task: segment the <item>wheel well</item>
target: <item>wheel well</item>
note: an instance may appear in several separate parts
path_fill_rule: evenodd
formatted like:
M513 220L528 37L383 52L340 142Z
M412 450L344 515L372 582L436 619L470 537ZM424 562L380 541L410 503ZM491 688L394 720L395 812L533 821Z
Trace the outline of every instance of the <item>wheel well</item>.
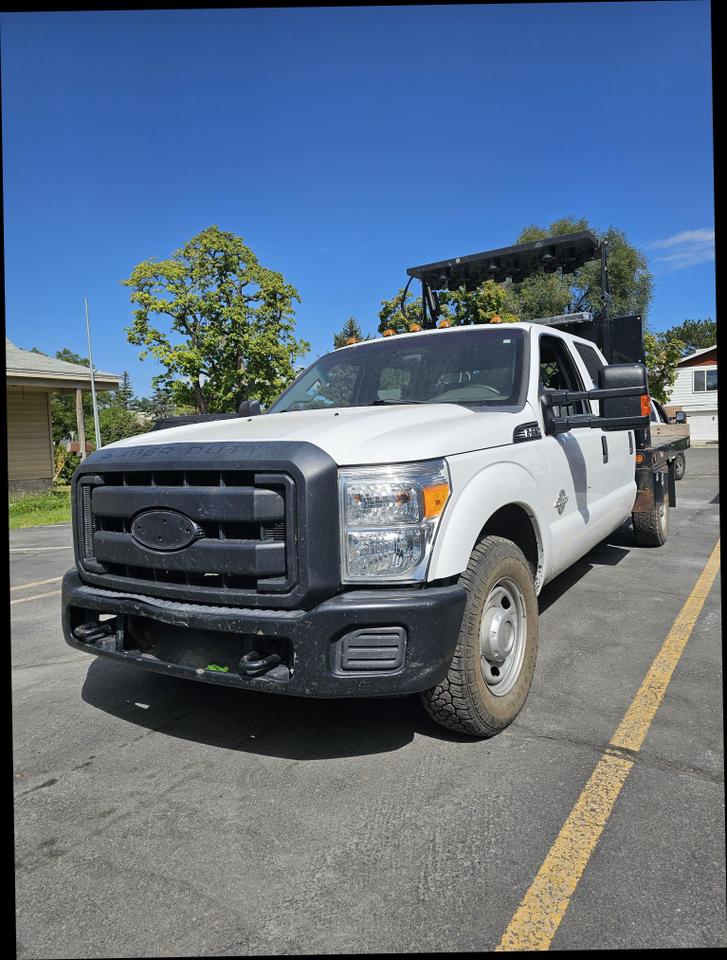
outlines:
M531 568L537 589L542 585L543 559L542 547L534 518L527 511L524 507L518 504L509 504L497 510L488 520L480 533L479 540L488 535L500 536L513 542L523 553Z

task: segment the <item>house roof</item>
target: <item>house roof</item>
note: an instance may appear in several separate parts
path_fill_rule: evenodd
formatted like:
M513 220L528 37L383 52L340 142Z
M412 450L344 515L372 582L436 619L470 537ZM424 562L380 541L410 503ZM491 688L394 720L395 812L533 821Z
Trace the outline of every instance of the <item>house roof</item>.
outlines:
M677 365L680 365L686 362L694 359L702 355L712 351L716 350L716 343L715 345L697 350L679 360Z
M61 360L38 353L20 349L6 337L6 374L8 385L27 385L60 389L71 389L77 387L89 390L91 385L90 369L83 365ZM96 370L94 376L96 387L102 390L117 389L122 378L117 374Z

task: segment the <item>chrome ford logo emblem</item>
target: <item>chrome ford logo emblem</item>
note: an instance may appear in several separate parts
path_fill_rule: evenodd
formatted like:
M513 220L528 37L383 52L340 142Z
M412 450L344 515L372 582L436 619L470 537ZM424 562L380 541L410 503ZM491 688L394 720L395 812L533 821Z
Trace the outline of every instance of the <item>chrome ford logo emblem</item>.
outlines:
M203 530L192 520L177 511L165 509L153 509L144 511L136 516L131 525L131 532L134 539L145 548L161 551L179 550L188 546L196 539L204 535Z

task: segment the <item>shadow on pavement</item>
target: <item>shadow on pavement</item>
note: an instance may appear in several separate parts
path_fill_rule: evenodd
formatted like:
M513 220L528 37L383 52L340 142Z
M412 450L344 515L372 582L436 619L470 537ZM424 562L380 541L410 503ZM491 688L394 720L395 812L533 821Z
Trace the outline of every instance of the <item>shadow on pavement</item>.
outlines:
M105 712L144 728L182 739L231 750L297 760L318 760L389 752L407 746L417 732L432 738L456 742L469 740L438 727L426 714L417 697L339 700L316 700L232 689L179 678L162 676L100 658L91 662L82 690L82 697L85 702Z

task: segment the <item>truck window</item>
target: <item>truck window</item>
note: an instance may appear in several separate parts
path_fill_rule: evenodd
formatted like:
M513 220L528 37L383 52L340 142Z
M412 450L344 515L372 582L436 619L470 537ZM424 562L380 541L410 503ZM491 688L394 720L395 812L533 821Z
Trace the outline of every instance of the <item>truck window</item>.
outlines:
M575 341L574 345L585 365L593 384L594 389L598 387L598 371L607 364L594 348Z
M556 337L545 335L540 337L539 347L540 353L539 359L540 381L541 387L547 390L585 390L577 370L564 341ZM584 401L577 401L570 404L553 406L553 414L557 417L571 416L588 412Z
M526 387L524 368L525 336L521 329L473 328L372 341L331 353L317 360L281 395L268 412L275 413L287 411L393 403L458 403L475 405L520 407L524 403Z

